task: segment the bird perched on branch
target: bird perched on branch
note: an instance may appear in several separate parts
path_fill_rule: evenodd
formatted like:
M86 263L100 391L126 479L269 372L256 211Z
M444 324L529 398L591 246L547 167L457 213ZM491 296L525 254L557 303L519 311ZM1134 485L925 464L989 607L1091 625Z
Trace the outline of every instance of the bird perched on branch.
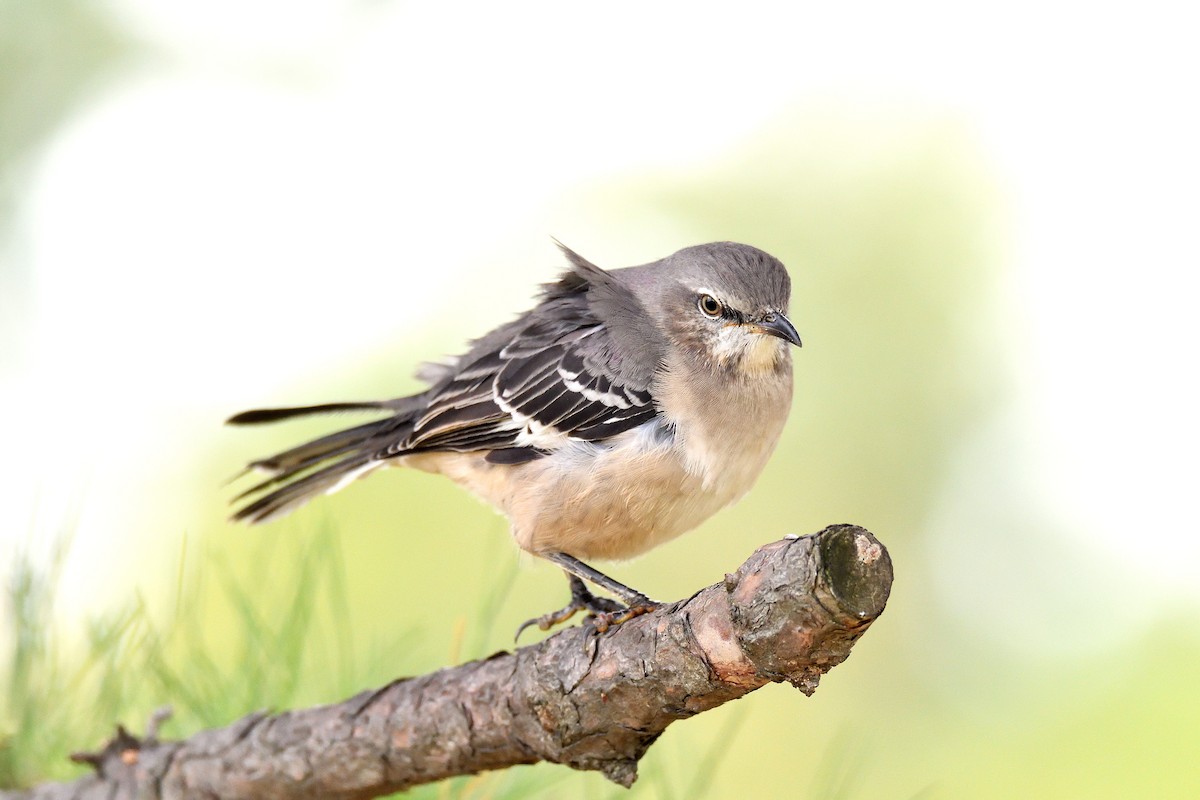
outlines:
M657 607L657 603L589 566L582 559L628 559L693 528L749 491L774 449L789 412L792 390L790 346L802 343L787 315L791 280L779 260L749 245L726 242L689 247L650 264L605 271L561 245L570 266L557 282L545 285L536 307L475 341L463 356L422 370L429 389L393 400L246 411L229 419L230 424L255 424L326 412L377 412L384 417L324 436L248 465L270 476L242 494L234 518L253 523L267 521L384 466L407 466L444 475L494 505L510 519L513 538L522 549L557 564L567 573L572 598L565 608L528 621L545 630L584 610L600 630ZM624 604L592 594L585 581L615 594Z

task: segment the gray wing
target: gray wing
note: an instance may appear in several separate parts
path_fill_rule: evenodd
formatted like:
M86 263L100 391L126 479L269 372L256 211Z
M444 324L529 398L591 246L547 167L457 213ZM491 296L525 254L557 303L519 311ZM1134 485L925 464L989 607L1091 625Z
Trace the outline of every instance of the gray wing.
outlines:
M661 355L661 335L632 293L612 276L569 252L574 268L558 282L547 287L542 303L522 318L488 336L459 361L454 371L431 389L426 407L405 438L390 443L376 457L387 458L411 452L489 450L491 462L518 463L540 456L571 439L599 442L655 419L656 409L650 386Z
M535 459L572 439L599 442L655 419L656 409L649 387L662 355L661 335L631 292L611 275L567 251L573 269L544 291L542 302L526 315L479 340L464 357L425 371L433 385L421 394L379 403L342 403L300 408L256 410L232 417L233 424L258 423L329 411L364 410L391 412L391 416L321 437L249 465L269 472L271 476L242 493L238 500L258 496L237 510L234 518L258 523L287 512L319 494L333 491L377 462L409 453L435 451L486 451L489 462L515 464Z

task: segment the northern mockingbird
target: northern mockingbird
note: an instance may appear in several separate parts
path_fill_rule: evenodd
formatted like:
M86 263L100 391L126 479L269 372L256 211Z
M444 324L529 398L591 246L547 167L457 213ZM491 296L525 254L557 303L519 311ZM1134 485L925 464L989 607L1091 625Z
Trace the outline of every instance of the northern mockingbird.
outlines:
M565 608L530 621L545 630L579 611L589 611L600 629L656 607L646 596L591 568L580 559L628 559L689 530L748 492L775 448L789 411L792 392L791 346L802 342L786 315L791 280L779 260L749 245L724 242L689 247L650 264L605 271L560 244L570 266L557 282L545 285L536 307L474 342L464 356L419 370L429 389L393 400L246 411L229 419L232 424L262 423L308 414L349 411L380 412L386 417L330 434L248 465L270 475L236 499L250 499L233 516L254 524L282 515L318 495L330 493L379 467L401 465L442 474L494 505L510 519L512 536L523 550L558 564L568 575L572 600ZM610 591L626 604L591 594L583 580Z

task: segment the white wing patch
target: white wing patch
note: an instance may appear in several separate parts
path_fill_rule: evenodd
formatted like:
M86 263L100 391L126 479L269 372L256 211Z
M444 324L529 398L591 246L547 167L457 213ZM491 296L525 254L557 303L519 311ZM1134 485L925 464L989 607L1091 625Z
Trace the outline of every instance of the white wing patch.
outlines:
M533 447L544 450L554 450L570 440L568 436L552 426L544 424L518 410L498 395L494 398L496 405L514 420L511 429L516 430L515 446L522 447ZM511 427L506 424L505 428Z
M594 402L599 402L606 406L624 409L630 408L631 404L626 397L606 392L600 392L585 386L575 379L580 373L571 374L559 366L558 372L563 381L563 385L569 390L581 394L588 400Z

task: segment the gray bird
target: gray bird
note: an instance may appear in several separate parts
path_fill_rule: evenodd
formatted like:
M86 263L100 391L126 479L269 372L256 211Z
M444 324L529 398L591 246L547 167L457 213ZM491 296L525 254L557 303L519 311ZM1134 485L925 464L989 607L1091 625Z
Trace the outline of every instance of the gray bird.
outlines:
M254 524L282 515L320 494L331 493L379 467L401 465L446 475L507 515L514 539L523 550L556 563L567 573L572 599L565 608L528 621L545 629L585 610L601 630L659 605L589 566L580 559L629 559L691 529L750 490L777 443L791 406L792 368L788 346L802 343L787 316L791 280L782 264L767 253L745 244L722 242L689 247L651 264L605 271L560 244L570 266L557 282L544 286L537 306L474 342L463 356L418 372L430 387L415 395L388 400L247 411L229 419L232 424L254 424L317 413L350 411L381 412L386 417L333 433L248 465L270 475L234 500L250 499L233 517ZM625 605L591 594L583 580L617 595Z

